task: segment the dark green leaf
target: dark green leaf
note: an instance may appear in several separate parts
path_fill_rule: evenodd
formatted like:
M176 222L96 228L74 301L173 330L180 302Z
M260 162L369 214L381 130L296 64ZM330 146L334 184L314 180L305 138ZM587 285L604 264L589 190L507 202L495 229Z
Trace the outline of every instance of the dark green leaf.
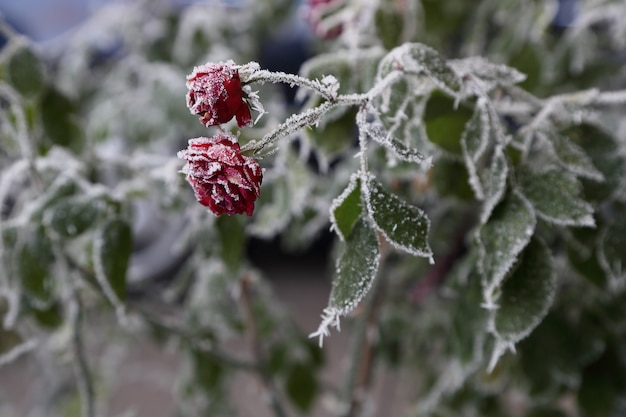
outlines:
M542 219L555 224L571 226L594 226L595 222L593 218L593 207L581 198L581 185L577 180L560 171L554 171L535 173L524 171L518 177L520 187L522 192Z
M517 194L513 193L508 196L494 211L488 222L480 228L478 239L480 251L480 268L483 274L483 281L485 301L488 307L494 308L496 304L496 293L502 281L507 273L516 261L518 256L529 242L534 232L536 221L535 214L527 201Z
M126 278L128 265L132 249L132 231L128 221L118 217L107 221L103 224L94 236L93 260L96 277L106 296L113 305L117 307L125 300L126 294Z
M614 207L614 212L611 220L606 226L602 232L599 249L599 262L604 271L608 276L622 280L624 271L626 267L626 207L622 206Z
M439 93L434 93L429 98L424 111L423 119L427 135L430 141L442 149L457 155L462 154L461 143L461 138L467 124L472 117L473 113L470 109L462 105L456 108L454 100Z
M440 196L455 196L463 200L468 201L473 199L473 193L469 183L468 174L464 165L457 160L440 158L434 165L431 171L431 179L433 184Z
M289 370L286 381L286 393L293 404L302 412L308 411L313 403L318 390L318 385L314 373L314 369L308 366L301 364L296 364Z
M379 264L379 244L375 232L369 224L361 219L355 225L340 254L336 266L336 275L333 281L329 304L331 308L335 309L339 315L344 315L352 311L368 292L375 278Z
M520 255L519 263L505 279L501 286L501 293L497 302L499 307L493 311L494 329L498 339L503 342L513 344L526 337L544 318L553 302L556 289L556 275L554 271L551 253L545 243L538 238L533 238Z
M332 227L344 242L349 236L362 213L361 198L361 182L358 174L353 174L347 187L333 202L330 209L330 215Z
M40 227L28 225L17 228L7 228L3 230L3 236L6 261L10 270L20 282L23 289L33 303L39 306L47 306L53 295L54 282L50 273L55 260L51 242Z
M621 147L618 142L617 139L599 127L589 124L585 124L568 129L564 132L566 136L579 145L587 153L594 167L598 169L604 177L604 181L600 182L583 178L584 195L586 200L601 201L612 198L617 193L619 193L623 182L626 177L626 161L621 152Z
M408 204L386 190L384 186L372 177L368 181L365 196L368 212L372 219L376 228L397 248L417 256L432 258L432 252L428 243L428 237L430 222L425 213L417 207Z
M191 352L194 368L195 377L197 381L202 388L208 392L213 392L218 386L222 378L224 371L223 365L216 359L212 356L204 352L198 350L194 350Z
M106 202L96 196L73 196L62 200L48 209L44 215L44 223L53 231L63 237L75 237L80 235L89 229L95 227L102 216L106 213L107 209Z
M46 135L52 144L64 147L72 150L78 154L82 151L84 143L84 134L78 121L78 116L76 106L70 99L54 88L49 88L42 98L40 108L41 116Z
M356 131L355 124L355 117L356 111L351 110L345 112L334 120L323 120L317 128L313 129L307 129L303 131L310 139L315 150L319 157L323 158L326 165L328 164L330 159L336 157L350 147L355 140L355 135Z
M394 5L384 1L376 11L375 16L375 24L378 36L386 50L390 50L401 43L400 40L403 32L404 22L402 15L395 9Z
M8 63L7 71L10 82L16 90L26 97L32 97L40 93L44 87L45 81L44 65L42 61L29 46L20 46L12 54Z

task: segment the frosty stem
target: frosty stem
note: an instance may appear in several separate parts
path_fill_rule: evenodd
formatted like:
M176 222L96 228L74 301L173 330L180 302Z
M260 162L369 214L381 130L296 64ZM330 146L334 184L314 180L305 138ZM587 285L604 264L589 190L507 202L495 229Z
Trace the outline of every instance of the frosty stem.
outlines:
M242 152L257 154L266 146L305 127L316 125L326 113L339 106L352 106L356 105L363 106L379 95L402 77L404 73L400 71L393 71L383 78L379 79L375 85L366 93L342 94L336 94L339 85L316 80L312 81L303 77L279 72L272 72L264 70L257 70L245 79L246 82L281 82L291 85L310 89L320 94L326 101L315 107L310 108L300 113L291 116L259 140L252 141L241 148Z

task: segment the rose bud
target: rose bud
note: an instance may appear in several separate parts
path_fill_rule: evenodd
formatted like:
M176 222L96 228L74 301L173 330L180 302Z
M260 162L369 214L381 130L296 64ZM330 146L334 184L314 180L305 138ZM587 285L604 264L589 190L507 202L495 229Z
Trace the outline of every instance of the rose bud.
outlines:
M186 85L189 91L186 96L187 106L192 114L200 116L200 122L207 127L225 123L235 117L239 127L247 126L252 124L250 109L245 101L238 70L233 60L227 62L209 63L194 68L193 72L187 76Z
M190 139L188 148L178 152L178 157L187 161L182 170L193 189L197 200L203 205L208 207L215 215L228 214L241 214L245 212L249 217L253 214L255 200L260 196L260 186L263 174L260 165L253 159L241 154L239 145L235 136L228 133L220 133L210 138L202 137Z

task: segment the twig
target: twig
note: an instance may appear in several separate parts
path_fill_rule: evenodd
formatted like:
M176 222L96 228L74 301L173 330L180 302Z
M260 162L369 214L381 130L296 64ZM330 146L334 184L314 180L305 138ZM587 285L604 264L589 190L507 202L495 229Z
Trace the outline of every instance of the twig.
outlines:
M95 417L95 412L94 400L95 402L93 383L88 366L82 336L82 319L83 317L82 306L75 289L72 289L72 295L69 300L69 316L72 332L72 344L76 377L84 417Z
M265 389L270 406L277 417L286 417L287 415L284 408L280 402L270 374L267 369L262 346L259 338L258 331L251 305L252 298L251 289L252 282L250 276L244 276L241 281L240 290L240 304L244 317L249 339L253 354L257 363L259 377Z

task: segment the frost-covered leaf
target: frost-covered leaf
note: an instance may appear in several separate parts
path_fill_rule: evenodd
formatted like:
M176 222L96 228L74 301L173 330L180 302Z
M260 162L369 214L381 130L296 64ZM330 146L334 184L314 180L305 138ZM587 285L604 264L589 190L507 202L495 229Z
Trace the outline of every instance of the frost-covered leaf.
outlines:
M519 256L519 262L501 284L500 295L497 301L499 307L492 312L493 316L493 331L500 342L514 344L527 336L541 321L547 313L553 301L556 289L556 276L553 266L552 256L546 244L541 239L534 237Z
M591 124L581 124L583 125L573 127L563 132L566 136L579 145L584 150L591 160L592 164L603 174L604 181L599 183L595 180L591 181L584 178L582 180L584 191L584 195L587 200L600 201L611 198L621 191L623 181L626 176L626 160L617 139L602 128Z
M395 157L402 161L410 162L418 164L424 163L427 167L430 165L430 158L426 158L422 153L413 148L408 146L393 136L389 133L385 132L383 128L379 126L372 126L370 125L364 130L373 140L382 145L387 149L392 152Z
M533 206L538 216L549 222L560 225L575 226L594 226L593 207L581 198L581 185L577 180L560 171L553 170L548 172L534 173L524 170L518 177L521 191Z
M477 163L484 153L489 143L489 115L483 107L477 105L473 115L466 125L461 138L461 147L465 164L468 172L469 179L469 183L473 190L477 199L482 200L484 197L484 191L477 170Z
M361 195L361 182L358 174L353 174L350 179L348 186L338 197L334 199L330 209L331 228L336 231L340 238L344 241L349 237L355 225L362 214Z
M478 243L480 251L480 269L483 275L484 299L487 308L494 308L497 302L496 297L497 290L505 276L516 261L519 254L526 246L533 235L536 223L535 215L529 203L523 197L513 192L495 209L488 222L481 227L478 234Z
M598 260L600 265L606 274L610 277L623 280L626 276L626 211L622 206L620 210L615 208L615 214L611 220L605 227L601 235L599 249Z
M13 52L9 60L7 67L7 74L10 82L16 90L26 97L32 97L40 93L44 86L45 82L45 69L42 61L31 48L25 45L19 45Z
M471 118L473 114L472 110L462 105L456 106L454 100L440 93L433 93L429 98L424 111L423 119L428 139L442 149L457 155L461 155L461 138L465 129L466 125Z
M565 136L558 134L553 134L549 132L543 133L555 154L560 164L565 168L576 175L597 181L604 181L604 176L593 164L589 157L582 148Z
M63 199L45 211L43 220L45 225L56 233L64 237L75 237L80 235L89 229L95 227L100 219L107 212L107 205L105 201L98 196L90 195L79 195Z
M370 177L363 191L369 214L375 226L385 237L395 247L414 255L432 259L432 252L428 243L428 237L430 222L425 213L417 207L408 204L386 190L384 186L372 177Z
M495 146L491 162L489 169L484 174L482 180L484 195L484 200L481 215L481 221L484 225L492 214L493 210L503 197L506 190L506 186L508 174L508 164L505 155L500 146Z
M505 65L493 63L482 57L475 56L462 59L452 60L448 61L448 63L461 79L469 75L476 77L480 80L483 92L487 92L498 86L509 86L523 81L526 77L525 75L514 68Z
M365 220L359 220L347 240L337 261L336 268L336 275L333 281L329 303L329 307L337 311L337 315L345 315L354 309L367 294L375 278L378 269L380 256L378 239L374 230Z
M380 62L378 72L378 77L382 78L393 71L398 68L408 73L423 74L429 77L437 87L453 95L460 89L461 83L459 78L443 57L434 49L420 43L406 43L390 51Z
M53 296L54 283L51 273L55 259L52 244L40 226L32 225L21 225L17 227L3 228L4 261L9 271L17 280L33 304L43 306L47 305Z
M47 139L53 144L70 149L77 153L83 150L84 141L84 134L78 122L78 117L76 105L70 99L54 88L49 88L43 95L40 105L40 110L41 118Z
M104 222L94 236L93 251L93 261L96 278L106 297L116 308L120 308L126 296L126 283L127 269L132 249L132 231L128 222L121 218L117 217Z

